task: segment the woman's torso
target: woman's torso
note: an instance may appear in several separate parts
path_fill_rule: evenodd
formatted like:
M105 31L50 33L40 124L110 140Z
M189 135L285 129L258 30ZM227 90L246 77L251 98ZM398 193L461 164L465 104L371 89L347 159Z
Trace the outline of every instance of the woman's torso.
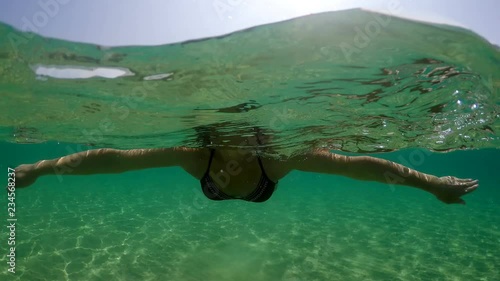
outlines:
M238 149L224 149L214 150L212 159L210 164L211 149L202 148L194 152L193 157L187 161L183 168L194 177L200 180L208 173L216 184L218 188L226 194L233 197L244 197L250 194L258 187L263 175L273 182L276 183L289 172L283 160L260 156L256 155L255 151Z

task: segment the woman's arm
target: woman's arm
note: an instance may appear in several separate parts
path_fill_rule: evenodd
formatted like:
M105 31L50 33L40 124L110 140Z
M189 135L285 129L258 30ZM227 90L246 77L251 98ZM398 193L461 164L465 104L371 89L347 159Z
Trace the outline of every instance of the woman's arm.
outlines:
M35 182L39 176L48 175L83 175L96 174L119 173L128 171L159 167L180 166L184 167L190 165L195 161L195 157L199 157L199 150L195 149L178 147L178 148L144 149L123 150L111 149L105 148L85 151L50 160L42 160L33 164L27 164L21 165L15 168L16 174L16 187L20 188L28 186Z
M309 154L292 158L291 164L290 168L303 171L341 175L360 180L373 181L384 183L409 186L418 188L433 194L440 200L446 203L465 203L460 197L465 194L472 192L478 187L477 180L467 179L460 179L453 177L437 177L433 175L423 173L405 166L383 159L366 156L346 156L340 155L326 151L317 151Z

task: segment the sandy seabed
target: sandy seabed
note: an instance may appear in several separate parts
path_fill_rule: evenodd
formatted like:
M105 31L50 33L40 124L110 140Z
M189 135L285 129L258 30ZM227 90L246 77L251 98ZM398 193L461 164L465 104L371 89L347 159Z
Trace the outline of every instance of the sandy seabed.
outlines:
M494 199L500 197L496 193L488 198L483 194L470 195L468 206L447 206L421 191L406 188L392 189L382 185L358 182L331 176L320 176L294 173L280 183L280 187L271 200L261 204L238 201L213 202L203 198L196 181L174 171L166 172L177 180L162 181L158 171L133 173L121 178L105 176L64 178L63 183L54 178L41 179L34 188L18 191L17 263L15 275L3 270L0 274L2 280L275 280L499 280L496 265L500 264L500 223L497 218L500 210ZM7 261L4 255L2 265ZM336 186L329 188L334 181Z

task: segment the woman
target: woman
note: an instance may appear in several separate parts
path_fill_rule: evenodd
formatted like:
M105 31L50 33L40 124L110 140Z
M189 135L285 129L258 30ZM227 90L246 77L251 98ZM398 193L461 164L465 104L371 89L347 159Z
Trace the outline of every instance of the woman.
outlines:
M473 191L478 187L478 180L461 179L454 177L438 177L420 172L390 161L367 156L343 156L324 150L317 150L301 155L278 159L259 155L262 146L257 146L257 150L226 148L217 149L211 148L191 148L183 147L152 149L143 149L121 150L105 148L85 151L50 160L43 160L33 164L20 165L16 169L16 188L26 187L34 183L38 177L46 175L84 175L110 173L120 173L133 170L162 167L180 166L187 172L200 181L203 192L208 199L216 200L239 199L254 202L263 202L269 199L275 190L279 180L293 170L346 176L355 179L410 186L429 192L445 203L466 203L460 197ZM255 140L260 145L260 137Z

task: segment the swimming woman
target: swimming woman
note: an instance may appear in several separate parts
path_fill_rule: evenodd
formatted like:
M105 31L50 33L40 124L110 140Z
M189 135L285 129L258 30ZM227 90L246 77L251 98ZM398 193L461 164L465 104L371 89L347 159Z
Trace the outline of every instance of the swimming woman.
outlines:
M478 180L462 179L450 176L440 177L423 173L405 166L386 160L368 156L346 156L332 153L327 150L316 150L296 156L277 158L260 155L258 146L254 149L216 148L212 147L201 148L174 147L170 148L120 150L108 148L89 150L50 160L42 160L33 164L24 164L16 167L16 188L30 187L40 176L51 175L82 175L122 173L128 171L152 168L179 166L200 181L203 194L211 200L239 199L254 202L263 202L269 199L275 190L279 180L293 170L346 176L354 179L414 187L435 195L441 201L449 204L453 203L466 204L462 197L478 188Z

